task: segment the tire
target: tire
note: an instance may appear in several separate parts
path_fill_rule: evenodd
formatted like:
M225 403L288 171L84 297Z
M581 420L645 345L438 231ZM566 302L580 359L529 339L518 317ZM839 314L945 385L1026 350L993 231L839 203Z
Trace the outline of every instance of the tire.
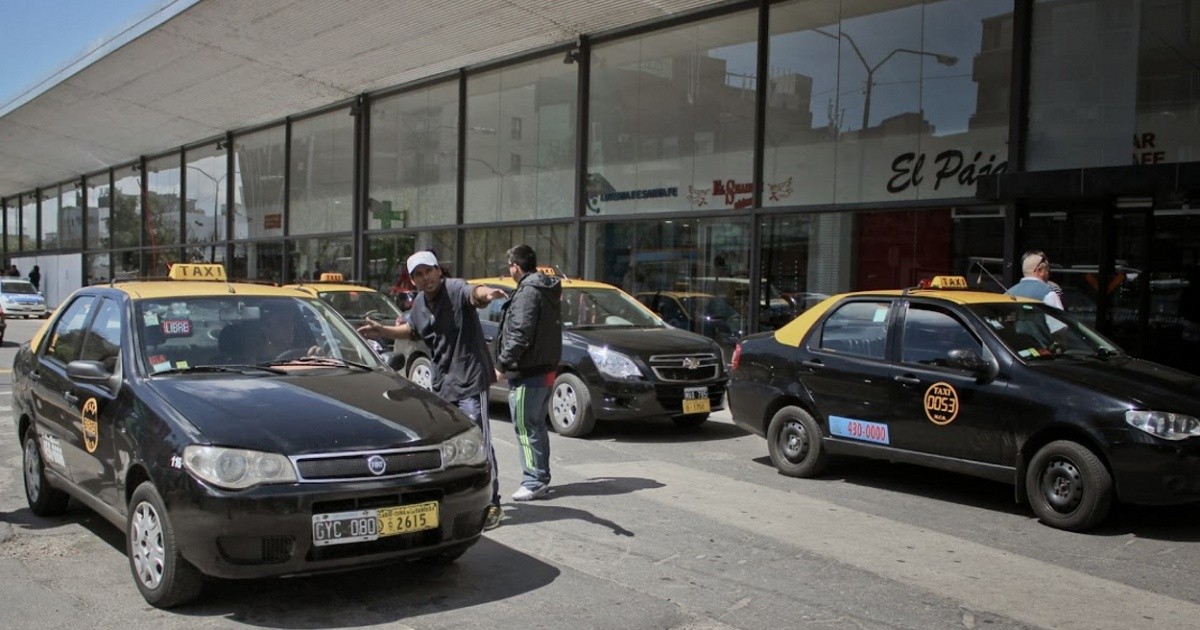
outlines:
M1113 484L1111 474L1097 455L1079 443L1061 440L1044 445L1031 459L1025 476L1026 492L1035 515L1043 524L1070 531L1082 531L1098 525L1107 515L1113 501Z
M562 373L556 379L550 396L548 413L551 427L559 434L568 437L584 437L594 429L595 419L590 406L590 396L587 386L576 375L569 373Z
M709 418L710 414L705 413L703 414L693 414L673 417L672 421L677 425L684 428L695 428L704 424Z
M161 498L151 482L144 482L135 489L130 501L127 519L127 551L134 580L145 601L158 608L166 609L188 602L199 595L203 582L200 572L184 559L179 551L169 516Z
M41 456L40 445L36 430L31 427L25 433L23 452L23 462L24 482L27 501L31 511L38 516L57 516L66 512L69 496L64 492L50 485L45 474L45 465Z
M828 458L822 444L822 430L814 418L804 410L795 406L788 406L781 409L772 417L767 430L768 449L771 461L781 474L793 477L810 477L819 474L826 467Z
M425 389L432 391L432 364L429 358L421 356L413 358L407 373L408 379L417 385Z

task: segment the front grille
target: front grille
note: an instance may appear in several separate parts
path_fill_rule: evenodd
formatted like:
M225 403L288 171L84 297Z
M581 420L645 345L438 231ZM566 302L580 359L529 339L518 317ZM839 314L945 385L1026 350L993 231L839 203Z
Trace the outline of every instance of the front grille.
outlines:
M232 564L249 565L277 564L288 561L294 552L295 542L294 537L288 536L245 537L221 536L217 538L217 546L223 558Z
M720 373L721 358L717 355L710 353L658 355L650 357L649 363L651 368L658 379L669 382L697 382L710 380L717 377Z
M301 481L312 482L353 480L358 479L383 479L406 475L439 470L442 466L440 449L424 447L419 449L411 449L297 456L293 458L295 462ZM384 473L376 475L371 471L369 460L376 456L381 457L385 464Z

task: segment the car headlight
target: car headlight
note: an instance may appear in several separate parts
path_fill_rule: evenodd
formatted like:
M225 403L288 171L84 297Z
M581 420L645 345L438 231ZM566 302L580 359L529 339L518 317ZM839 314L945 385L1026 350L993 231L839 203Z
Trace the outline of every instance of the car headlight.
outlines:
M476 426L445 441L440 446L443 467L477 465L487 461L487 453L485 449L482 431Z
M1125 412L1125 420L1130 425L1157 437L1170 440L1183 440L1191 437L1200 436L1200 419L1187 415L1168 412L1154 411L1129 410Z
M589 345L588 352L595 365L602 374L618 378L641 377L642 373L632 359L626 355L601 346Z
M206 482L219 487L230 489L243 489L266 483L285 483L298 481L291 460L282 455L249 450L209 446L192 445L185 447L183 461L185 468Z

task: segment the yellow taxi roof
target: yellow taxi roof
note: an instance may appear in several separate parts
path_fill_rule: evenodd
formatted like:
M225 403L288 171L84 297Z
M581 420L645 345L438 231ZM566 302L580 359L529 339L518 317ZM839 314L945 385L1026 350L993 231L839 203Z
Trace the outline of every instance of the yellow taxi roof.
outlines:
M509 276L494 276L494 277L470 279L466 280L467 284L500 286L508 288L516 288L516 281ZM615 286L605 283L593 281L560 278L563 288L584 288L618 290Z
M276 286L242 282L155 280L129 281L114 284L113 288L126 292L134 300L162 298L177 296L190 296L197 297L230 295L231 294L257 296L288 296L293 297L297 294L292 290Z
M680 298L706 298L713 299L718 297L710 293L691 291L655 290L657 291L642 291L637 293L637 295L662 295Z
M329 282L309 282L305 283L283 285L283 288L300 290L314 295L320 292L370 292L379 293L374 289L366 286L353 284Z

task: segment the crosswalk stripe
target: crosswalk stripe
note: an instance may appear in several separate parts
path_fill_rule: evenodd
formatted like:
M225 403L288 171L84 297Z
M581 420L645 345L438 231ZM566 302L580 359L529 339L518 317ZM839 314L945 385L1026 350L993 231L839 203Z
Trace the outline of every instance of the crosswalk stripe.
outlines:
M1039 627L1126 630L1130 628L1190 628L1200 616L1200 605L1152 592L951 536L854 510L822 500L748 483L674 464L654 461L569 465L566 469L587 477L636 476L661 482L663 487L640 490L638 496L673 509L694 513L858 568L879 576L963 602L970 609L990 612Z

